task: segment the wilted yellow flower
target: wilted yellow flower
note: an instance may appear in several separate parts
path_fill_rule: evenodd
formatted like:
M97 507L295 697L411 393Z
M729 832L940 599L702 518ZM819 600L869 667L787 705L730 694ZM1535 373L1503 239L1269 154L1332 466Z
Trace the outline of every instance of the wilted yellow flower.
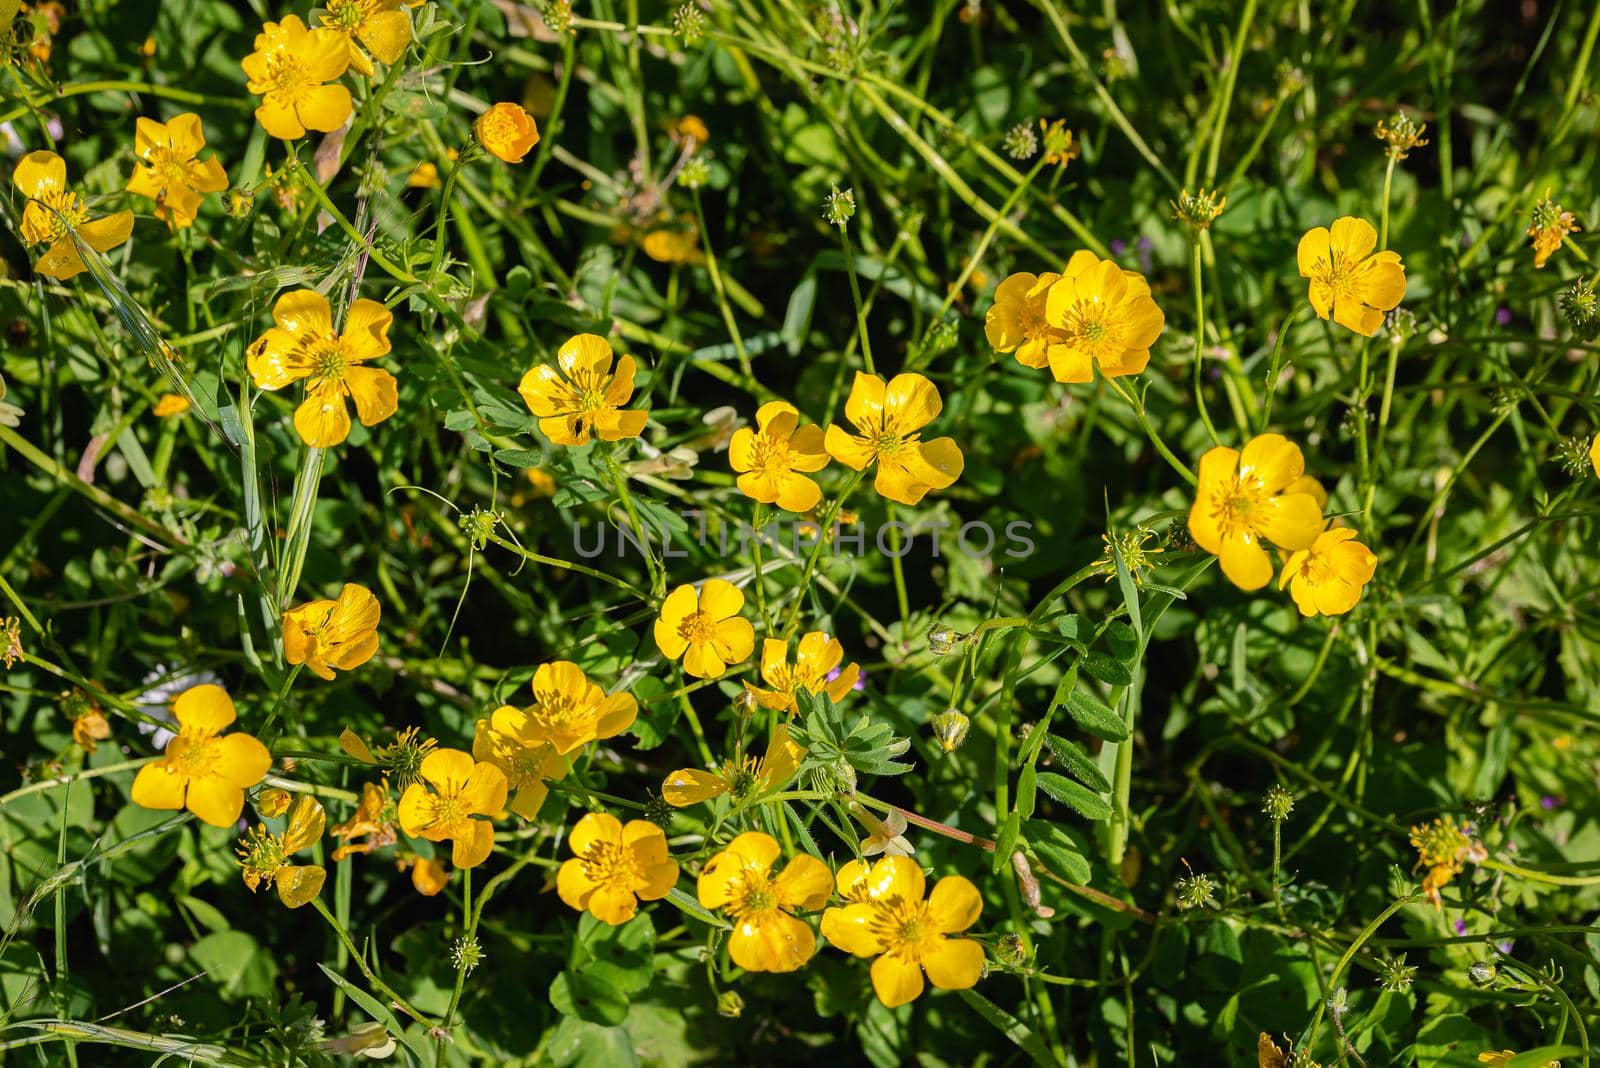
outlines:
M1429 868L1423 882L1423 891L1436 908L1443 908L1440 890L1463 871L1466 863L1477 863L1487 858L1487 851L1473 835L1471 826L1459 824L1451 817L1439 817L1427 824L1410 827L1410 842L1419 854L1416 868Z
M886 382L878 376L857 371L845 408L845 415L857 430L853 434L834 424L827 428L824 445L833 457L858 472L876 463L875 490L889 500L908 505L917 504L930 489L946 489L960 477L965 459L953 439L945 437L923 442L919 432L939 415L943 405L936 386L921 374L903 373Z
M173 700L172 711L180 729L168 743L163 756L139 769L132 788L132 800L143 807L161 810L187 809L204 822L217 827L231 827L243 809L244 791L262 781L271 766L271 757L264 744L243 731L223 736L222 732L237 719L234 703L223 688L209 683L190 688Z
M332 681L336 670L350 670L369 661L379 648L377 630L382 610L375 596L365 586L346 582L336 600L316 600L284 612L283 623L284 656L289 664L303 664L317 676Z
M1550 199L1548 189L1543 201L1535 206L1526 234L1531 238L1534 251L1534 265L1536 269L1543 267L1554 253L1559 249L1567 236L1582 229L1576 223L1575 215Z
M872 985L881 1003L891 1008L915 1000L924 990L924 974L939 989L966 989L974 986L984 970L983 946L968 937L956 937L977 921L983 904L975 885L961 875L942 877L924 901L925 881L921 868L907 856L888 856L874 864L863 881L855 870L848 885L841 869L839 891L848 898L864 891L865 900L856 899L846 906L827 909L822 918L821 931L832 944L858 957L877 957L871 968Z
M538 143L540 136L535 119L523 108L516 103L502 102L493 105L478 117L474 125L475 135L484 148L497 158L509 163L520 163L532 147Z
M34 268L38 274L58 280L71 278L86 269L74 239L74 234L96 252L105 252L124 243L132 232L133 212L123 211L97 219L91 217L84 200L68 187L65 161L54 152L36 151L27 154L17 164L12 175L12 184L27 200L20 222L20 234L25 247L47 246Z
M816 951L815 936L810 926L792 914L797 911L818 909L828 901L833 879L827 866L813 856L798 853L776 877L770 871L782 853L777 841L763 832L747 832L733 839L724 850L707 863L697 882L697 897L702 906L723 911L735 924L728 938L729 953L735 965L752 972L793 972L806 963Z
M539 420L540 429L554 444L570 446L585 446L593 433L606 442L639 437L648 419L648 410L622 410L632 397L637 363L631 355L621 356L612 372L614 352L605 339L593 334L580 334L568 339L557 352L557 367L541 363L524 374L517 389L529 409Z
M715 771L681 769L673 772L662 783L662 797L669 805L680 808L703 802L724 794L730 794L737 799L764 794L781 787L792 778L806 753L790 739L787 724L778 724L766 754L761 758L747 757L727 761Z
M23 659L26 655L20 641L20 618L13 616L0 618L0 661L8 671L17 661Z
M832 701L839 702L853 689L860 676L860 666L852 661L829 682L828 677L843 662L844 652L842 643L820 631L811 631L801 637L794 664L789 663L787 641L768 638L763 641L760 674L770 689L752 689L762 707L797 712L796 693L802 689L813 695L825 690Z
M798 426L800 415L794 406L782 401L773 401L761 406L756 415L757 431L744 426L734 432L729 445L729 465L739 475L735 484L748 498L793 512L804 513L815 507L821 499L820 486L806 475L822 470L829 461L822 428L815 425Z
M71 731L74 742L87 753L92 754L97 751L98 742L108 739L111 735L109 722L98 706L91 706L74 718Z
M634 918L639 900L655 900L665 897L679 879L679 865L670 859L665 835L659 826L646 820L632 820L625 825L606 812L589 812L577 823L567 841L575 857L564 862L557 875L557 891L563 902L579 911L587 911L606 924L620 925Z
M1287 587L1303 616L1339 615L1349 612L1361 598L1365 585L1370 582L1375 572L1377 557L1369 548L1354 540L1358 533L1351 528L1335 527L1320 533L1310 547L1290 553L1280 576L1279 589Z
M1336 220L1331 228L1316 226L1302 236L1297 249L1298 272L1309 281L1309 299L1318 317L1332 320L1369 338L1383 321L1384 313L1396 307L1404 297L1407 282L1400 256L1392 251L1373 252L1377 243L1377 230L1364 219L1346 215Z
M394 65L412 39L410 19L401 8L401 0L325 0L327 6L320 14L318 24L343 36L347 43L350 67L370 78L375 72L372 57L388 65Z
M400 799L398 814L401 827L408 834L436 842L452 839L452 864L458 868L472 868L486 860L493 848L493 826L490 820L504 809L507 795L507 780L499 768L488 762L475 762L469 754L455 749L436 749L421 762L420 777L428 784L412 783ZM489 818L474 819L478 814Z
M396 828L398 816L386 782L379 783L365 782L357 808L349 820L332 828L331 834L345 842L333 851L332 860L336 863L352 855L369 853L377 849L394 844L398 839Z
M434 897L443 890L448 883L449 875L443 864L435 859L413 856L401 862L402 870L408 866L411 870L413 887L424 896Z
M1242 452L1221 446L1210 449L1200 460L1196 497L1188 519L1188 529L1201 548L1219 557L1223 573L1242 590L1256 590L1272 578L1272 562L1263 547L1264 541L1291 552L1310 548L1325 527L1318 499L1299 481L1304 473L1304 460L1299 448L1280 434L1264 434L1251 439Z
M1095 367L1108 378L1141 373L1149 363L1150 349L1164 327L1164 315L1154 301L1147 282L1139 273L1123 269L1112 260L1102 260L1085 249L1073 254L1059 279L1050 286L1045 298L1045 321L1053 331L1045 352L1054 378L1059 382L1078 383L1093 381Z
M152 409L152 414L160 418L169 418L183 414L190 410L191 405L187 398L176 394L167 393L160 396Z
M741 591L724 579L707 579L698 595L691 584L680 585L665 600L652 630L658 649L670 660L682 658L684 672L698 678L719 678L727 665L741 662L750 656L754 647L754 629L752 624L739 616L745 599Z
M1063 169L1080 154L1080 146L1074 140L1072 131L1066 127L1064 118L1050 121L1040 118L1039 123L1041 133L1040 140L1044 150L1043 165L1057 165Z
M331 305L315 290L303 289L280 296L272 311L276 326L263 333L247 351L247 367L258 388L275 391L302 379L306 380L306 398L295 411L294 424L303 441L314 448L329 448L345 442L351 426L346 399L353 400L362 425L371 427L393 415L398 406L398 383L390 371L364 366L366 362L389 354L391 345L387 335L394 316L379 302L363 298L351 303L342 334L334 331Z
M303 136L308 129L327 133L337 129L349 118L353 106L350 91L341 85L328 84L344 74L350 63L350 48L344 35L326 28L308 29L296 15L287 15L280 23L266 22L254 42L255 51L240 62L248 78L247 91L264 98L255 112L258 121L270 136L289 140Z
M709 142L709 131L704 121L696 115L686 114L670 125L669 130L674 140L691 152Z
M291 909L305 905L319 894L326 877L326 870L318 865L295 865L290 862L294 854L310 847L321 839L325 826L325 811L314 797L304 796L295 803L290 813L286 830L281 834L274 834L263 824L241 837L236 849L243 872L243 880L254 893L262 882L275 886L283 903Z
M156 201L155 215L176 229L192 225L205 194L225 190L228 185L227 175L214 155L202 162L195 157L206 143L198 114L184 112L164 124L143 117L137 118L135 145L136 164L125 189L130 192Z

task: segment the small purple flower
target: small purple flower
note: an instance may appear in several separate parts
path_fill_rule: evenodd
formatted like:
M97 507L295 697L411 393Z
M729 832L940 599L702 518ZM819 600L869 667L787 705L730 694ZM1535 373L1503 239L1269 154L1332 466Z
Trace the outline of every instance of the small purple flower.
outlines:
M1459 918L1454 921L1454 929L1458 935L1465 935L1467 932L1467 926L1465 921L1463 918Z
M1503 326L1509 324L1512 318L1511 310L1506 307L1502 306L1497 309L1495 314L1495 318L1498 325Z
M866 673L864 668L859 670L855 683L852 687L852 691L858 692L864 691L866 683ZM830 682L838 678L842 673L842 668L836 667L825 676L825 681Z
M1559 805L1559 799L1551 795L1543 795L1540 800L1541 808L1547 811L1556 809Z
M1110 240L1109 247L1113 257L1120 257L1128 247L1128 242L1124 239L1118 238Z
M1513 940L1508 939L1495 944L1499 952L1509 956L1512 952L1515 944Z
M1153 242L1148 236L1140 236L1138 243L1140 270L1147 275L1151 273L1153 268Z

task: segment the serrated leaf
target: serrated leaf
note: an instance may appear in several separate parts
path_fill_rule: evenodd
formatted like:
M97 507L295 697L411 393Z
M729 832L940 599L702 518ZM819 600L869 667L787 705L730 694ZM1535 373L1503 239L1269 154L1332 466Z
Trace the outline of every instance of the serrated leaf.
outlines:
M1114 711L1093 697L1081 691L1074 690L1067 697L1065 704L1069 714L1080 727L1105 741L1120 742L1128 739L1129 733L1126 723Z
M1113 812L1109 802L1098 794L1061 775L1045 772L1038 775L1038 785L1041 790L1058 801L1072 808L1088 820L1108 820Z
M1101 772L1095 762L1082 747L1066 739L1051 735L1046 740L1056 760L1063 768L1089 788L1102 793L1110 792L1111 785Z

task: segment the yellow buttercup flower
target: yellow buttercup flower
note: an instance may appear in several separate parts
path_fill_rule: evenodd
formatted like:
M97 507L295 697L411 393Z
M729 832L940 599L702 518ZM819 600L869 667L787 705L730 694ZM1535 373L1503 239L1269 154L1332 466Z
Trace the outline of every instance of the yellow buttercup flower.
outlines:
M409 786L399 801L398 813L400 824L406 834L436 842L452 839L452 864L458 868L471 868L483 862L493 849L493 825L489 820L504 809L507 795L507 779L499 768L487 762L476 762L465 752L449 748L433 750L421 761L420 776L427 785L419 782Z
M505 773L512 796L509 808L526 819L534 818L547 793L546 781L559 779L567 772L566 756L593 740L612 738L630 727L637 717L637 700L628 692L608 695L573 662L559 661L539 666L531 682L534 702L525 708L502 705L488 719L478 720L473 750L476 759L492 762Z
M801 637L794 663L789 663L787 641L769 638L763 641L760 674L771 689L752 688L757 700L763 707L793 712L797 710L796 693L802 689L813 695L825 690L833 701L839 702L853 689L860 675L860 666L852 661L830 682L827 677L843 662L844 652L842 643L820 631L811 631Z
M73 719L71 733L74 741L85 753L92 754L97 751L98 743L111 737L110 723L98 706L91 706Z
M336 670L350 670L369 661L379 648L377 630L382 610L375 596L364 586L346 582L336 600L316 600L291 609L283 617L284 658L291 664L303 664L317 676L332 681Z
M698 248L698 232L672 229L658 229L645 234L639 245L649 258L657 262L673 264L698 264L704 261L704 255Z
M263 824L241 837L236 849L243 872L243 880L253 893L263 882L276 887L283 904L292 909L306 905L319 894L325 882L326 870L318 865L296 865L290 862L295 854L314 845L323 835L326 821L323 807L314 797L304 796L294 803L284 833L274 834Z
M834 424L826 428L825 445L831 456L858 472L876 463L875 489L887 499L910 506L919 502L930 489L943 489L953 484L963 471L964 457L953 439L946 437L921 442L920 431L938 416L943 407L937 388L922 374L900 373L887 383L881 377L857 371L844 412L857 431L854 435Z
M730 760L713 772L682 768L673 772L662 783L662 797L670 806L681 808L703 802L724 794L730 794L737 799L765 794L781 787L792 778L806 753L790 739L787 725L781 723L775 730L766 754L758 760L752 757Z
M271 757L265 746L253 736L240 732L223 736L222 732L237 719L234 703L223 688L209 683L190 688L173 700L172 711L180 729L168 743L163 756L140 769L132 786L132 800L143 807L162 810L187 809L204 822L217 827L233 826L243 808L244 791L263 780L271 766Z
M1593 468L1598 476L1600 476L1600 434L1597 434L1592 443L1588 454Z
M822 933L832 944L859 957L877 957L871 968L872 984L881 1003L892 1008L915 1000L924 991L924 977L939 989L966 989L975 985L983 972L985 960L981 944L967 937L956 937L975 923L982 910L982 898L972 883L961 875L941 878L924 901L925 881L921 868L910 857L889 856L875 863L864 877L849 865L840 871L839 891L852 903L825 911L821 925Z
M304 378L307 383L306 396L294 415L295 426L305 444L321 449L344 443L351 426L346 397L354 401L359 421L369 428L394 414L398 406L397 380L388 371L362 365L391 352L387 334L394 317L381 303L365 298L352 302L341 334L334 331L331 305L320 293L305 288L280 297L273 309L276 326L265 331L248 350L247 367L259 388L275 391Z
M1351 528L1332 528L1320 533L1309 548L1291 553L1280 575L1279 588L1288 587L1297 606L1304 616L1339 615L1349 612L1361 598L1365 585L1370 582L1375 572L1377 557L1368 547L1354 540L1358 534Z
M36 151L27 154L17 164L12 175L12 184L27 200L20 222L20 234L25 247L43 245L47 247L34 268L37 273L58 280L66 280L83 271L85 266L74 239L74 234L96 252L105 252L124 243L130 236L133 224L133 212L123 211L97 219L91 217L83 199L68 187L65 160L51 151Z
M532 147L538 143L540 136L535 119L523 108L515 103L501 102L491 106L474 122L474 131L478 141L493 155L507 163L520 163Z
M437 189L442 187L442 181L439 175L437 166L432 160L424 160L417 163L407 177L406 182L407 187Z
M1346 215L1336 220L1331 228L1316 226L1302 236L1297 249L1298 272L1309 281L1309 299L1317 315L1326 321L1331 313L1334 321L1364 336L1372 336L1383 321L1384 313L1397 306L1405 295L1406 279L1400 256L1391 250L1374 253L1378 234L1369 221Z
M1199 547L1219 557L1223 573L1242 590L1257 590L1271 580L1273 567L1262 542L1268 542L1289 552L1310 548L1325 527L1319 502L1307 486L1296 481L1304 475L1304 460L1299 448L1279 434L1265 434L1253 438L1241 452L1227 447L1212 447L1200 460L1196 497L1187 524Z
M152 409L152 414L159 418L169 418L183 414L190 410L191 405L187 398L176 394L167 393L160 396Z
M750 656L754 647L754 629L752 624L739 616L745 599L741 591L724 579L707 579L698 595L691 584L680 585L664 601L653 631L658 649L670 660L682 658L684 671L693 677L714 679L722 676L727 665L741 662Z
M198 114L184 112L164 124L141 117L136 122L135 154L137 162L126 186L126 191L155 200L155 215L176 230L193 224L204 194L226 190L228 179L219 161L213 156L203 161L195 158L206 143Z
M747 832L733 839L724 850L707 863L697 882L697 897L702 906L723 911L735 924L728 940L730 955L735 965L752 972L793 972L807 962L816 950L815 936L810 926L792 914L797 911L812 911L827 903L833 881L827 866L813 856L798 853L776 877L771 870L782 853L777 841L763 832Z
M991 346L998 352L1010 353L1025 367L1042 368L1049 364L1049 348L1063 341L1064 335L1046 322L1046 298L1051 288L1062 276L1051 271L1036 275L1028 271L1008 275L996 288L993 303L985 316L985 335Z
M1149 362L1150 348L1164 328L1164 316L1152 297L1144 276L1081 249L1072 256L1059 279L1050 285L1045 300L1045 321L1058 335L1051 338L1045 352L1054 378L1060 382L1079 383L1092 381L1096 366L1106 378L1141 373Z
M669 125L669 132L675 141L681 144L689 151L694 151L697 147L705 145L709 140L709 129L701 118L692 114L686 114Z
M815 507L821 499L820 486L806 475L822 470L829 461L822 428L816 425L798 426L800 415L794 406L782 401L772 401L760 407L756 417L758 432L744 426L734 432L729 445L729 465L739 475L735 484L748 498L793 512L804 513Z
M605 339L593 334L580 334L568 339L557 352L558 369L546 363L535 366L523 376L517 390L539 422L540 430L555 444L578 447L588 443L593 433L606 442L638 437L648 420L647 410L622 410L632 397L637 363L631 355L622 355L612 370L614 352Z
M590 812L573 827L568 843L575 857L564 862L557 875L557 891L563 902L579 911L587 911L606 924L619 925L630 921L636 913L639 900L657 900L666 896L679 879L679 865L670 859L665 835L659 826L646 820L633 820L624 825L608 813Z
M350 64L350 48L344 35L323 27L309 30L296 15L287 15L280 23L266 22L254 42L255 51L240 62L248 78L247 91L264 98L255 112L258 121L270 136L289 140L303 136L308 129L326 133L338 129L349 118L353 107L351 93L342 85L326 84L342 76Z
M347 42L349 66L367 77L374 76L373 56L386 65L392 65L399 59L412 38L410 19L402 9L401 0L326 0L326 7L319 15L318 26L339 33Z

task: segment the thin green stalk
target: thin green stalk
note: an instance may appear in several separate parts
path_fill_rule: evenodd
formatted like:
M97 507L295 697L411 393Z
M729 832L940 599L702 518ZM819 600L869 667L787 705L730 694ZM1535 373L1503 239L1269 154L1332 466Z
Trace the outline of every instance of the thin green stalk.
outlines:
M1195 310L1193 374L1196 405L1203 425L1213 446L1220 445L1220 439L1209 413L1204 391L1204 341L1206 325L1203 296L1203 276L1201 258L1201 244L1196 233L1191 234L1191 284L1194 292Z
M748 378L754 378L751 362L727 296L725 281L720 271L705 218L699 190L694 188L691 193L707 269L724 323L734 347L743 374Z
M867 326L865 306L863 302L854 261L853 252L846 225L841 224L837 227L844 252L848 278L856 314L857 328L864 365L869 374L876 374Z
M1326 989L1336 990L1339 978L1360 949L1392 915L1415 899L1415 895L1409 894L1395 901L1362 930L1338 961L1326 985ZM1328 998L1321 998L1307 1038L1303 1044L1308 1051L1313 1050L1323 1016L1327 1006Z
M1283 348L1292 320L1308 305L1303 303L1295 306L1279 324L1272 352L1269 361L1269 369L1266 384L1266 396L1262 406L1258 433L1265 433L1270 425L1271 410L1281 372Z
M822 550L829 540L829 533L839 512L850 495L862 480L864 472L854 472L819 521L819 535L808 557L780 638L787 639L796 628L809 586Z
M1217 121L1213 126L1203 185L1211 185L1214 181L1218 165L1221 143L1226 126L1239 70L1245 51L1245 43L1257 6L1257 0L1246 0L1227 65Z
M1111 388L1127 403L1158 454L1191 486L1198 484L1194 473L1173 454L1149 420L1142 404L1133 398L1118 379L1106 379Z
M302 455L302 460L296 478L291 510L286 529L285 545L278 585L279 610L286 609L295 596L314 525L314 514L322 472L323 449L307 446Z

